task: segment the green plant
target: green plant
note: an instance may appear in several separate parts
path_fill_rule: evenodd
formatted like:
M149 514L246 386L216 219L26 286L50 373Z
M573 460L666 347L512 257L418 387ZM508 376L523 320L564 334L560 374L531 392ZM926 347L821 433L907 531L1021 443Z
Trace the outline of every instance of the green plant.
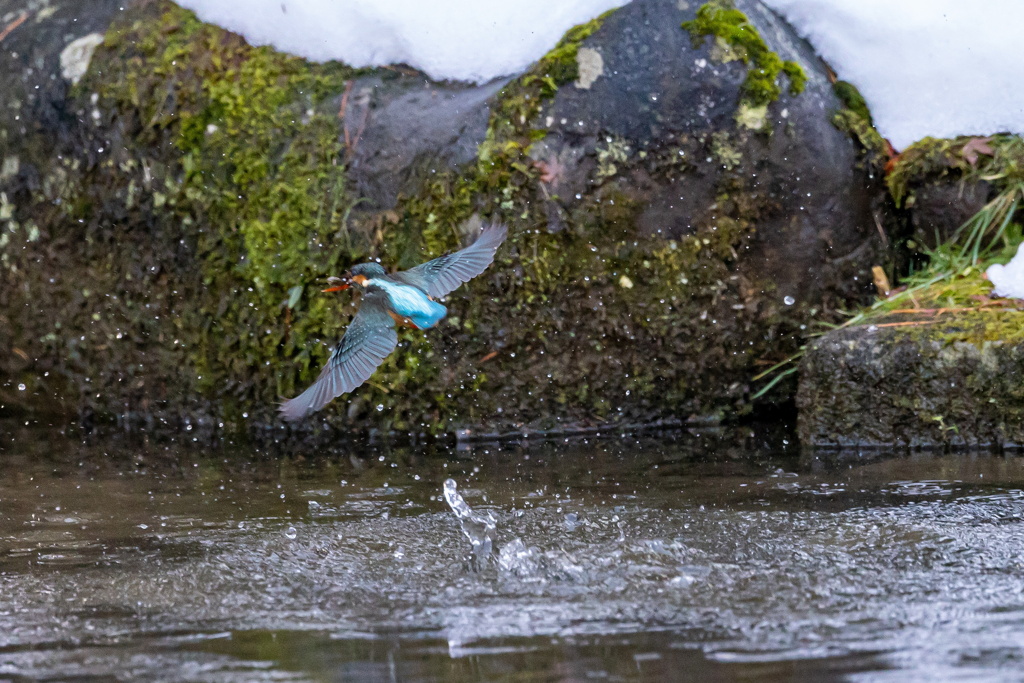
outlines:
M925 266L907 275L900 290L853 314L840 325L824 325L810 335L813 339L831 330L872 323L892 313L907 310L908 304L916 310L934 302L941 307L967 306L972 304L972 298L986 294L989 286L981 276L990 264L1009 258L1024 238L1021 227L1012 220L1024 196L1024 181L1014 181L957 229L949 241L923 253L929 259ZM753 377L754 381L769 380L751 398L756 399L764 395L781 380L797 371L797 364L806 351L806 344L792 355Z

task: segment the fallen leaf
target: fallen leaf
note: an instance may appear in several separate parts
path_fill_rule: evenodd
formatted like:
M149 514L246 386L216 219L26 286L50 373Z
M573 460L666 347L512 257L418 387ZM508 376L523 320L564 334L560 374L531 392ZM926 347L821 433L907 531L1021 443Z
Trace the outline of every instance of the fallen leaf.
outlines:
M995 153L993 149L989 144L993 138L990 137L973 137L965 144L961 150L961 156L973 167L977 165L978 155L983 154L987 156L991 156Z
M872 267L873 281L879 296L884 298L888 296L892 288L888 278L883 268L877 265Z
M542 160L535 161L533 165L541 171L540 180L546 184L551 184L558 181L565 168L556 157L550 161Z

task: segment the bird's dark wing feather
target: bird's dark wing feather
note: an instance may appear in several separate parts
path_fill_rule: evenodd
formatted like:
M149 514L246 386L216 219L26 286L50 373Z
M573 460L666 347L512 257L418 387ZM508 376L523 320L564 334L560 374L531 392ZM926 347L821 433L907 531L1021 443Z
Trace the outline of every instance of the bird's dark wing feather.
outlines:
M432 297L440 297L444 296L462 284L479 275L492 263L497 249L505 239L507 232L506 226L499 224L493 224L486 227L473 244L459 251L429 261L406 271L393 274L394 278L421 289Z
M281 414L287 421L297 421L320 409L333 399L356 388L365 382L389 354L395 349L398 340L394 320L387 311L387 295L382 291L372 289L364 295L360 308L335 348L317 380L300 395L283 403L280 407Z

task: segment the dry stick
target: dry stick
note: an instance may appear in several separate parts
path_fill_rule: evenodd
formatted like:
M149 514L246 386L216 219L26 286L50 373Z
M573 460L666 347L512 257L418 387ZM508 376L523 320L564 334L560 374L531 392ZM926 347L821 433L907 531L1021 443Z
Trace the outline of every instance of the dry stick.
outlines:
M342 97L338 114L338 119L342 121L345 145L347 150L349 143L349 136L345 117L349 96L354 84L354 80L347 81L345 90Z
M354 154L356 148L368 122L368 118L370 109L369 103L366 104L363 115L362 120L355 136L352 141L351 148L347 149L348 156L351 158L352 154Z
M23 12L0 32L0 43L12 32L25 22L29 16L27 12Z
M872 214L877 229L879 233L882 240L883 246L887 248L889 245L889 241L879 217L877 213L873 211Z
M350 137L348 126L345 120L349 98L354 85L354 80L349 80L346 85L346 88L343 94L338 114L338 118L342 120L345 146L345 155L347 160L351 158L366 127L370 108L369 103L365 107L361 121L354 137Z
M985 304L975 307L957 307L930 309L897 309L883 313L882 315L909 314L932 314L939 315L949 313L971 311L986 311L993 312L1016 311L1021 310L1004 304L1000 305L994 304Z
M924 321L910 321L890 323L875 324L874 327L879 328L913 326L928 325L940 322L936 320L926 320Z

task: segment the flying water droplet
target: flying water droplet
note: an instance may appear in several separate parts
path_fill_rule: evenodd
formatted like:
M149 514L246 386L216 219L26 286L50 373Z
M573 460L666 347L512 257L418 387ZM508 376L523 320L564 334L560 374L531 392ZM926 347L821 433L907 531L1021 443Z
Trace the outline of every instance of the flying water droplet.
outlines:
M521 539L515 538L501 549L498 555L497 562L500 571L523 577L534 575L538 573L540 568L540 560L537 549L527 547Z
M284 534L287 539L293 540L297 538L297 532L294 526L290 526L285 529Z
M457 484L454 479L446 479L443 485L443 491L445 500L459 520L463 532L470 541L472 547L474 567L478 567L491 556L496 520L490 512L485 515L474 512L457 491Z
M790 306L794 304L795 302L795 298L791 296L787 295L788 296L785 296L783 300L785 305Z

